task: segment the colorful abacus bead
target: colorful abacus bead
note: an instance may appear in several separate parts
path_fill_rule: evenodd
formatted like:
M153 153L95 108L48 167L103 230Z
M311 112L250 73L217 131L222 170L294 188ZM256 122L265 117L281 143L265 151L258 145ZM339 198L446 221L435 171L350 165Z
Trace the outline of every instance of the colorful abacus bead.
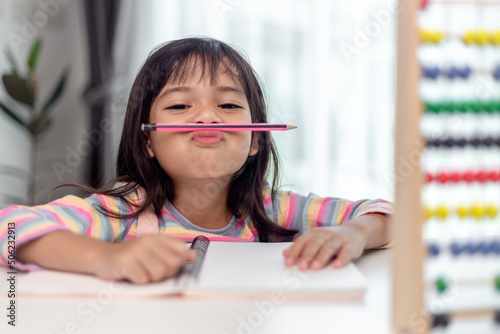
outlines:
M495 79L496 80L500 80L500 65L496 66L493 72L493 76Z
M482 183L486 183L484 182L488 181L488 172L484 170L481 170L476 172L476 180Z
M488 174L488 179L493 182L496 182L500 180L500 171L491 170Z
M493 247L492 243L487 242L483 241L481 242L480 242L478 246L479 252L480 252L485 255L487 255L493 251Z
M489 37L490 43L494 45L500 45L500 29L495 29L490 32Z
M432 243L428 245L428 252L430 256L435 256L439 255L440 251L440 249L439 245L435 244L436 243Z
M489 43L490 38L488 33L484 29L480 29L476 32L475 37L475 41L478 45L482 46Z
M500 292L500 274L496 275L496 276L494 280L494 286L496 291L499 292Z
M456 242L452 242L451 246L450 244L450 249L452 253L453 256L457 256L461 254L464 249L463 246Z
M486 206L484 211L486 216L493 219L494 218L495 218L498 212L498 208L494 205L491 204Z
M429 220L434 215L434 211L429 207L424 207L424 214L425 220Z
M434 213L437 218L443 220L447 218L449 211L448 207L444 205L439 205L436 209Z
M442 277L440 277L435 281L435 285L436 287L438 292L441 293L442 293L446 291L448 287L448 283L446 279Z
M470 208L470 212L473 217L477 219L481 219L485 214L485 207L480 204L475 204Z
M422 69L423 76L426 78L435 79L439 76L441 72L439 68L437 67L427 67L423 66Z
M470 44L475 43L475 32L472 30L467 30L464 34L462 39L465 44Z
M468 207L465 206L465 205L461 205L457 207L457 213L459 217L463 219L467 217L469 213Z

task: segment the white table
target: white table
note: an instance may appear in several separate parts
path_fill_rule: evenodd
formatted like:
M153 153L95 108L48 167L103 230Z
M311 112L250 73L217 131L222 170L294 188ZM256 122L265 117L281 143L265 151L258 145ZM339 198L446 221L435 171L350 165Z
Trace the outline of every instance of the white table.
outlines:
M356 333L385 334L390 333L390 258L391 250L378 250L368 252L355 262L368 281L368 288L363 302L344 303L306 302L284 302L278 305L268 303L264 306L255 301L199 300L180 298L172 298L137 300L111 300L108 304L95 303L95 308L91 307L92 301L85 298L77 299L16 298L16 327L7 325L7 309L9 301L6 296L8 275L5 268L0 268L0 310L0 333L52 334L89 333L94 334L107 333L133 334L146 333L187 333L191 334L204 333L230 334L237 333L247 334L254 333L283 334L304 333L318 334L325 333L339 333L343 334Z

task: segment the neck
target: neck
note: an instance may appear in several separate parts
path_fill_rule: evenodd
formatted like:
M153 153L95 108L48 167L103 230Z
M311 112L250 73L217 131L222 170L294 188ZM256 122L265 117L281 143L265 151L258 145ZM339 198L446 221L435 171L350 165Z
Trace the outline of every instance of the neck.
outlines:
M210 180L180 181L176 180L175 185L176 193L173 204L178 211L192 223L200 227L210 229L219 229L227 226L232 217L232 214L227 206L227 200L229 189L229 180L220 180L208 179Z

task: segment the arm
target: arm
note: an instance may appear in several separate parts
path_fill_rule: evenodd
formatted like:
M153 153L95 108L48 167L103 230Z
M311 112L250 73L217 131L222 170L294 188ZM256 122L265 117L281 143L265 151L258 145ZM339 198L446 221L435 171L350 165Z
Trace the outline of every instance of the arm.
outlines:
M125 279L135 283L145 283L162 280L174 276L178 272L184 263L194 258L194 253L187 248L184 242L164 235L157 235L140 238L120 243L114 243L98 240L66 231L55 231L22 245L17 251L17 259L25 263L32 263L50 269L94 275L109 280L120 280Z
M353 259L355 259L362 255L363 250L383 246L389 242L389 218L383 214L367 214L356 218L341 225L332 227L317 227L297 238L292 246L284 250L285 264L291 266L298 262L298 269L320 269L326 266L334 258L333 266L338 268L343 266Z
M392 212L392 204L383 200L368 200L350 201L345 199L329 197L321 198L312 194L305 196L287 192L280 192L272 200L272 205L267 208L268 216L273 217L277 224L288 229L295 229L299 231L299 235L292 246L284 251L285 264L291 266L297 263L300 269L318 269L323 267L333 259L333 266L340 267L360 256L364 249L379 247L389 242L388 224L389 216L385 216Z

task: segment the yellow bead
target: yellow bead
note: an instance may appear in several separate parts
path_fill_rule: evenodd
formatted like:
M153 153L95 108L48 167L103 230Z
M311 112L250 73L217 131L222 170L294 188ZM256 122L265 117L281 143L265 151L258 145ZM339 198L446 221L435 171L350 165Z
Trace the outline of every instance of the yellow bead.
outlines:
M431 218L434 214L434 211L429 207L424 207L424 218L427 220Z
M420 38L422 43L428 43L432 41L432 37L430 32L429 31L424 29L420 29Z
M471 214L476 218L478 219L482 218L485 213L485 208L480 204L474 204L470 209Z
M436 214L437 218L444 219L448 216L448 209L445 205L441 205L437 207L435 211L435 216Z
M457 209L457 213L461 219L466 218L469 213L468 207L467 207L464 205L460 205Z
M495 205L489 204L491 205L487 205L484 210L486 215L490 217L490 218L494 218L497 214L498 213L498 209Z
M432 37L432 42L437 43L441 42L442 38L443 40L444 35L443 31L437 30L433 32Z
M489 41L489 36L487 32L483 29L479 29L476 34L475 39L476 43L479 45L484 45L488 43Z
M490 42L491 44L496 45L500 45L500 29L496 29L491 31L489 36Z
M475 32L471 30L467 30L464 34L463 36L463 40L465 44L471 44L475 42Z

